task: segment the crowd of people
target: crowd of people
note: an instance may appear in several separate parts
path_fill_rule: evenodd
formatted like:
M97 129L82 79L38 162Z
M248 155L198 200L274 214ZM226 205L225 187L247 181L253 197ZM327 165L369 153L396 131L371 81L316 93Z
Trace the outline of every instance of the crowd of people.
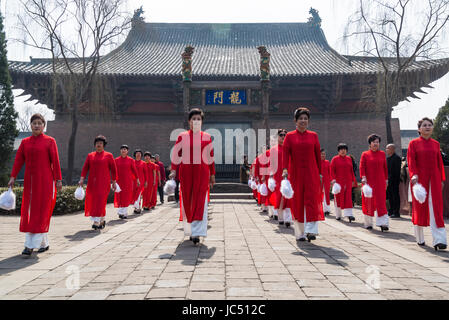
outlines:
M276 143L270 149L264 148L251 165L245 162L250 171L249 177L255 198L262 209L287 228L293 226L296 239L300 241L314 241L318 235L319 223L331 212L330 201L331 190L334 195L335 214L337 220L347 219L350 223L355 220L353 212L353 189L357 185L354 160L348 154L348 146L342 143L337 146L338 155L329 162L326 158L326 151L321 148L317 133L308 129L311 115L307 108L298 108L294 114L296 129L290 132L279 128ZM145 210L152 210L156 205L158 192L162 204L164 199L165 169L158 156L138 149L133 152L133 159L129 155L129 147L125 145L120 146L120 156L115 158L105 150L107 138L99 134L94 140L95 151L88 154L82 169L79 185L82 189L87 178L87 188L85 194L85 216L93 220L92 229L99 230L105 228L106 205L110 190L114 190L114 206L120 219L127 219L129 206L134 207L134 214L140 214ZM25 247L22 254L28 256L36 249L40 252L48 251L49 245L47 235L57 193L62 187L62 178L57 147L55 139L43 133L46 122L42 115L36 114L31 117L32 136L22 140L16 156L8 186L12 187L21 169L25 164L24 188L21 209L20 231L25 233ZM207 234L209 194L215 183L215 169L212 137L201 129L204 119L204 112L197 108L190 110L188 119L190 128L179 135L172 152L169 179L177 180L175 197L180 204L180 219L183 223L184 233L196 246ZM444 227L442 189L445 178L439 143L432 139L433 123L431 119L425 118L418 122L420 137L410 142L407 158L410 185L414 188L417 184L428 192L424 202L411 191L412 208L416 239L419 245L424 245L423 228L430 225L435 249L446 249L447 243L446 231ZM401 161L394 158L394 145L387 146L388 162L385 151L380 150L381 136L373 134L368 137L368 150L362 153L359 167L362 184L362 208L365 228L372 229L375 223L382 231L389 231L389 216L386 205L387 196L390 203L390 216L397 216L400 204L395 195L399 192L393 172L401 172Z

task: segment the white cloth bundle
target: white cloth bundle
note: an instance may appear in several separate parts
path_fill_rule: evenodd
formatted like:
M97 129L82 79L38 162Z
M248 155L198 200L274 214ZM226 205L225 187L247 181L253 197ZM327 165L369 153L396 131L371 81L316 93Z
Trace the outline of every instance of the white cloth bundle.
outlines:
M0 208L6 210L14 210L16 207L16 197L14 193L10 187L8 190L0 195Z
M77 200L84 200L85 195L85 191L84 191L83 187L79 186L76 190L74 194L74 195Z
M289 199L293 198L294 192L292 188L291 184L288 179L283 179L285 180L282 180L280 189L281 193L284 197L284 198Z
M268 189L272 192L274 192L276 187L276 183L275 179L271 177L270 179L269 177L268 184Z
M339 183L334 183L332 190L332 193L335 195L340 193L341 191L341 185L337 184Z
M120 188L118 183L116 183L116 188L115 192L117 193L121 192L121 188Z
M260 185L260 194L263 196L267 196L268 194L268 189L266 185L266 183L264 183Z
M426 189L421 185L421 184L417 183L413 186L413 192L414 196L420 204L422 204L426 201L427 193Z
M365 197L368 198L372 198L373 194L373 191L371 187L367 184L366 184L362 187L362 191Z
M176 185L176 181L172 179L171 179L165 184L164 189L164 194L167 195L173 195L175 193Z
M251 189L252 188L252 184L253 180L251 179L249 179L248 181L248 185Z
M257 188L257 183L253 180L252 179L251 188L252 190L256 190Z

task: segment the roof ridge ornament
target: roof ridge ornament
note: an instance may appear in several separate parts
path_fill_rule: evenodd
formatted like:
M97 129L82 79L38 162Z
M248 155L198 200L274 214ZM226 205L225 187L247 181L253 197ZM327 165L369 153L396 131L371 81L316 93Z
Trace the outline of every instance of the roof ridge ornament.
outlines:
M183 81L186 82L191 82L192 80L192 56L195 48L190 45L187 45L182 55L182 71Z
M319 15L319 11L311 7L309 11L309 15L310 14L313 16L308 18L308 22L309 26L317 28L320 28L322 20Z
M134 10L134 14L131 20L132 24L132 27L136 27L134 26L139 25L143 23L144 23L145 18L141 15L144 13L143 7L141 5L139 9Z

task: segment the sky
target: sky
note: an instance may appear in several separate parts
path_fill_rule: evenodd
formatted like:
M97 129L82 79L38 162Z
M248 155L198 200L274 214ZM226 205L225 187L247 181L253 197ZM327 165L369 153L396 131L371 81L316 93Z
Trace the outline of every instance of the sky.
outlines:
M186 1L174 0L156 1L128 0L126 6L129 13L143 5L145 22L181 22L213 23L278 22L307 22L310 7L317 9L322 20L322 28L330 46L342 54L356 54L357 43L351 43L350 39L346 44L342 39L349 16L357 9L358 0L276 0L228 0L224 1L210 0L192 0ZM439 110L449 97L449 74L431 84L435 89L423 89L428 94L415 94L422 99L410 99L410 102L403 101L393 111L393 118L399 118L401 129L416 129L417 121L425 116L435 118ZM11 39L12 35L16 35L15 25L17 21L17 13L21 11L19 0L0 0L0 7L5 20L5 28L7 39ZM29 57L43 57L42 52L9 40L8 45L8 60L29 61ZM36 102L23 102L28 97L20 97L15 99L15 105L19 111ZM49 120L54 119L49 110ZM411 0L421 4L422 0ZM16 94L21 92L17 89ZM41 109L43 106L37 105Z

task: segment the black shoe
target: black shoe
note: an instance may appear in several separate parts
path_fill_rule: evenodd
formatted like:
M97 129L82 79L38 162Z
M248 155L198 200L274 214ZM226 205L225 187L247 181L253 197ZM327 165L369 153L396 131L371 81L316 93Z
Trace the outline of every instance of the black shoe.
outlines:
M134 210L135 215L136 214L140 214L141 212L140 208L139 210Z
M278 221L278 216L275 215L274 218L274 220Z
M386 226L382 226L380 227L382 232L387 231L390 229Z
M325 211L327 212L324 213L326 217L327 216L330 215L330 212Z
M341 219L341 217L335 219L338 221L342 220Z
M316 236L312 234L308 234L306 235L308 242L311 242L312 240L316 240Z
M389 217L392 218L400 218L400 215L398 214L393 214Z
M447 247L447 245L446 244L438 243L438 244L434 246L435 251L441 250L445 250Z
M93 224L92 227L92 229L96 230L100 228L100 226Z
M49 250L49 246L45 247L42 247L36 252L41 253L42 253L48 250Z
M33 251L34 250L26 247L25 247L23 251L22 250L22 255L31 256L31 255Z
M425 246L425 242L421 242L423 243L416 243L420 246Z
M351 216L349 216L348 219L351 224L353 220L354 221L355 221L355 217Z
M285 224L286 228L289 228L290 226L290 222L286 222Z
M97 228L101 229L104 229L105 227L106 222L104 221L103 221L99 224L101 225Z
M372 230L374 228L371 226L366 227L367 230Z
M279 225L284 225L284 221L279 221Z
M306 238L302 238L304 237L297 239L295 240L301 242L307 241L306 240Z
M192 241L194 245L197 245L200 241L199 237L192 237Z
M143 210L148 211L149 211L149 208L145 207L144 206Z

